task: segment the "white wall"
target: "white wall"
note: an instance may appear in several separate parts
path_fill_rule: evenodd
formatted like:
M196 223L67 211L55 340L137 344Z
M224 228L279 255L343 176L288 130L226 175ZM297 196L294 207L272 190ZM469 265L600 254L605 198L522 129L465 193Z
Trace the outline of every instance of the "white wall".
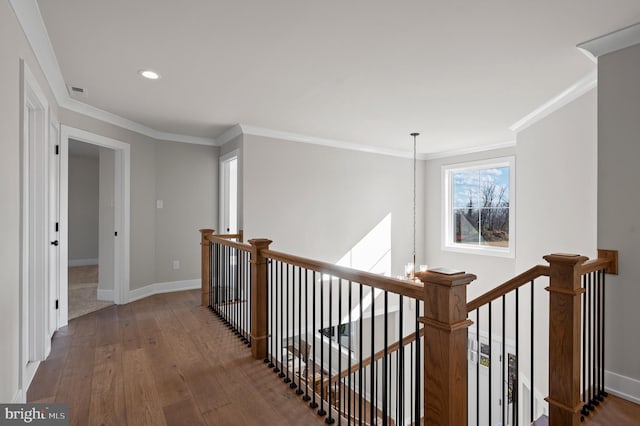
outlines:
M599 84L598 96L598 243L602 249L619 249L619 276L607 276L606 311L606 368L610 374L604 379L607 386L618 392L631 397L640 404L640 340L638 336L637 318L640 299L640 263L637 258L640 251L640 199L638 185L640 181L640 81L640 44L600 57L598 63Z
M391 213L391 232L387 242L391 255L392 275L403 274L403 265L411 260L413 231L412 194L412 160L248 135L244 135L243 175L244 183L244 228L247 238L268 238L274 241L272 248L293 254L334 263L339 260ZM422 223L424 199L424 182L423 164L419 163L417 173L418 189L417 258L420 263L424 257L424 228Z
M479 278L468 286L468 299L470 300L484 293L499 284L514 276L515 259L510 258L470 254L442 250L443 232L443 193L442 166L503 157L514 155L515 149L510 148L436 159L426 161L426 196L425 200L426 222L426 243L427 263L430 267L450 267L463 270L469 273L476 274ZM519 235L519 225L516 221L515 235ZM521 194L519 190L516 199L518 203ZM519 166L516 165L516 173Z
M11 402L18 396L19 386L20 309L20 231L21 227L20 194L20 94L20 59L22 58L35 76L48 101L51 113L57 113L57 106L36 60L12 10L7 1L1 1L0 6L0 139L2 146L2 155L0 155L0 199L2 203L0 210L0 222L4 241L0 248L0 308L3 317L0 323L0 334L2 338L2 350L0 350L0 402Z
M69 182L68 187L69 225L69 259L72 266L75 260L97 260L98 256L99 202L99 159L95 157L69 155Z
M576 253L591 257L597 257L596 229L597 225L597 214L596 169L597 165L596 94L594 89L526 129L517 135L516 162L517 201L516 218L517 235L516 248L516 275L538 264L548 264L541 257L553 253ZM549 282L545 277L536 280L534 296L536 316L534 331L535 367L534 385L540 396L548 395L548 293L545 289ZM528 341L523 343L527 346L522 352L521 362L527 367L530 362ZM524 300L524 306L529 305L528 291ZM530 324L525 317L524 324ZM527 376L528 366L524 371Z
M155 276L156 282L167 282L200 279L201 251L198 242L198 229L211 227L217 223L218 148L207 146L166 142L157 142L156 153L156 199L163 201L163 209L156 209L155 243L156 247ZM172 266L174 260L180 261L180 270L174 270Z

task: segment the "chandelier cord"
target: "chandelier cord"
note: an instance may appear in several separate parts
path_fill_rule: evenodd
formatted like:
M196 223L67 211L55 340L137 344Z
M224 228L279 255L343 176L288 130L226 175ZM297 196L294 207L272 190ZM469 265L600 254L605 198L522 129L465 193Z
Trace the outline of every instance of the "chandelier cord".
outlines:
M412 133L411 136L413 136L414 141L413 146L413 257L414 273L415 275L416 261L416 160L417 155L416 142L416 138L420 133Z

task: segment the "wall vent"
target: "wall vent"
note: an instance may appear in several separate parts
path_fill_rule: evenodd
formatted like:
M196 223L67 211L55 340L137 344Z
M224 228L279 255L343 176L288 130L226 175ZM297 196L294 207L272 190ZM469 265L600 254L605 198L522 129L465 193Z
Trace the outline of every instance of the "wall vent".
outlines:
M80 99L84 99L88 97L88 93L87 92L84 88L77 85L69 84L67 84L67 88L69 93L72 98Z

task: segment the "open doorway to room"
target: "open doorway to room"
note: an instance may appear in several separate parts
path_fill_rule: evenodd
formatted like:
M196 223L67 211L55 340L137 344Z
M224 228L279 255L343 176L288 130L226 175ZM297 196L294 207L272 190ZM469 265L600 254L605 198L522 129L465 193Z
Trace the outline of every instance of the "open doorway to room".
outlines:
M238 232L238 151L236 150L220 158L220 224L219 233L224 234L234 234Z
M105 161L104 156L113 157L112 150L72 139L69 141L68 158L68 302L68 318L72 319L111 305L113 301L113 292L104 292L113 288L112 273L103 270L113 269L113 261L101 266L99 260L105 257L104 249L114 245L104 239L112 239L111 233L100 232L101 228L113 229L114 210L113 206L114 166L113 161Z
M60 325L66 325L68 320L115 303L119 304L128 302L129 282L130 149L128 144L68 126L61 126L60 220L63 227L68 224L60 236L61 256L60 300Z

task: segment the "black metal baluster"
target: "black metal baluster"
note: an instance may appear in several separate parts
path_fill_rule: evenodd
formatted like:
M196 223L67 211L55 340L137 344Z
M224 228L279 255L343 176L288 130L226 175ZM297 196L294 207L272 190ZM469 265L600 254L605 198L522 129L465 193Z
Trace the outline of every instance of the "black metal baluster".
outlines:
M285 328L286 332L286 337L284 345L283 356L284 361L283 364L285 366L286 376L283 383L290 383L291 381L288 360L289 356L289 352L288 348L290 339L290 332L291 324L290 320L291 315L290 304L290 290L291 284L290 277L289 273L291 265L287 263L285 266L286 279L285 277L286 285L286 300L285 304L286 316L286 324Z
M329 385L327 388L328 416L325 420L326 423L331 424L335 421L332 416L332 401L331 394L332 368L332 355L333 349L331 340L333 339L329 336L328 353L328 381ZM329 305L328 307L329 311L328 315L329 319L330 332L330 336L334 334L333 320L332 313L333 281L333 277L329 276ZM335 391L334 394L335 397Z
M530 397L530 422L533 422L534 412L534 350L534 281L532 280L530 284L531 291L530 296L531 300L530 307L530 337L530 366L531 374L530 378L531 382Z
M587 364L587 349L586 345L587 339L587 316L586 281L586 276L583 276L581 281L583 290L582 299L582 396L583 406L581 410L582 420L583 420L585 416L589 416L587 387L587 378L586 376L588 367Z
M603 399L609 396L608 392L606 392L604 379L605 377L605 324L605 300L606 288L605 281L606 273L604 269L600 271L600 274L602 291L601 312L601 324L600 326L602 331L601 342L601 366L600 370L601 384L601 389L599 393Z
M480 403L479 399L480 391L480 333L480 307L476 311L476 331L477 329L476 340L477 344L476 349L476 420L477 426L479 426L480 409L479 408Z
M338 389L338 425L341 425L341 419L344 412L339 410L339 406L343 399L342 388L340 385L341 381L342 369L342 343L341 338L342 316L342 280L340 277L338 280L338 323L337 328L338 350Z
M587 407L591 411L595 410L595 406L593 403L593 383L592 379L593 365L593 349L591 345L591 338L592 334L591 325L593 322L593 317L591 313L592 296L591 291L591 279L587 274L586 278L587 292L587 378L589 397Z
M318 415L322 416L326 415L326 411L324 409L325 389L324 378L324 341L325 337L323 332L325 323L324 322L324 275L321 273L320 282L320 340L321 344L320 353L320 357L321 361L320 366L321 381L320 379L321 386L320 405L320 409L317 411ZM330 370L329 373L330 376Z
M342 369L342 343L341 338L342 316L342 278L338 278L338 319L336 328L336 332L338 344L338 377L337 396L338 402L337 406L338 412L338 425L341 425L341 421L342 415L344 411L340 412L340 405L343 399L342 389L340 385L341 381ZM334 398L336 395L334 392Z
M348 424L352 424L352 399L354 395L352 384L352 378L353 374L351 370L352 361L353 353L352 341L353 337L352 314L352 282L350 281L348 282L349 288L348 305L349 313L348 317L349 343L349 352L348 367L349 375L347 380L349 396L348 399L348 417L349 421Z
M506 295L502 295L502 338L501 361L500 365L501 369L501 412L502 424L505 424L507 401L505 401L505 369L507 364L506 347Z
M363 344L363 322L364 318L363 313L363 284L359 282L359 334L359 350L358 348L359 355L358 384L359 391L358 394L359 399L358 402L358 412L359 424L362 425L363 423L363 399L365 394L363 386L363 375L365 374L365 370L363 366L363 353L364 349Z
M375 390L376 386L375 371L374 365L375 349L374 345L375 339L374 327L375 317L375 290L372 286L370 291L371 299L371 337L370 356L371 360L370 379L371 386L370 399L370 420L369 424L372 424L374 418L374 411L376 400Z
M383 333L384 339L383 343L384 347L384 352L382 370L383 377L382 380L382 405L383 425L386 426L388 414L388 394L387 390L388 384L387 378L388 372L388 293L385 289L384 294L384 318Z
M520 346L519 341L519 288L515 288L515 327L516 349L516 354L515 373L516 379L513 388L514 414L512 419L514 424L518 425L519 415L519 388L520 384L519 375L519 364L520 360L519 351Z
M285 378L284 370L285 368L284 363L285 363L283 351L284 331L284 312L285 308L284 303L284 280L285 278L283 268L283 262L279 262L279 278L280 284L279 288L280 292L280 302L279 306L280 318L280 332L278 337L277 346L278 353L277 357L280 361L279 367L274 370L274 372L277 372L280 378Z
M298 373L298 388L296 391L296 395L302 395L304 392L301 386L301 382L303 373L302 364L303 360L302 353L302 300L302 268L298 266Z
M312 402L309 404L312 409L319 407L316 401L316 358L315 345L317 329L316 328L316 271L312 271L312 344L313 366L312 365L313 373L313 381ZM322 339L322 334L320 334L320 339Z
M304 296L305 314L305 352L305 394L302 401L308 402L311 398L309 395L309 363L310 359L309 352L309 345L308 332L309 328L308 313L308 309L309 297L308 292L309 288L308 283L308 279L309 271L305 268L304 278L305 298Z
M404 341L403 324L404 320L403 315L403 297L401 294L399 297L399 342L400 342L397 354L397 364L396 368L398 380L397 381L397 389L396 408L397 406L396 424L404 424L404 382L405 374L404 365L405 361L404 348Z
M421 389L422 385L421 374L421 348L420 325L420 301L416 298L415 305L415 331L416 335L415 354L415 380L414 384L415 388L414 418L412 423L415 425L419 424L421 417Z

